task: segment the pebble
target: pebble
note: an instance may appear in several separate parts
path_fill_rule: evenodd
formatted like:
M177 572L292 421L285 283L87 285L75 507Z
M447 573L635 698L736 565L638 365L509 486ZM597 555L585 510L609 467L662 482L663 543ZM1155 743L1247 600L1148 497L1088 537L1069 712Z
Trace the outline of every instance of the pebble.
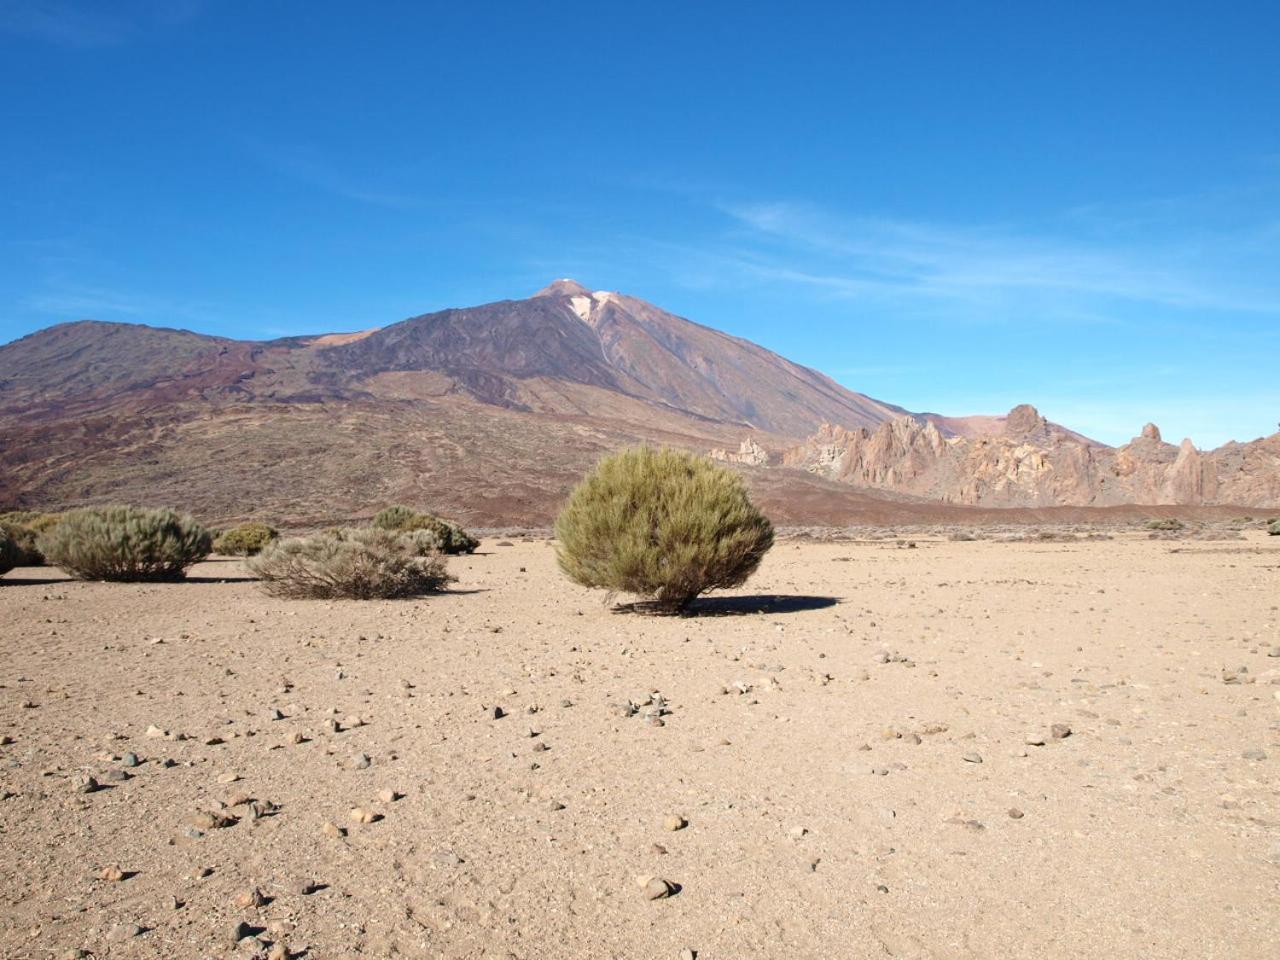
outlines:
M961 759L967 762L977 764L983 763L983 758L977 752L971 752L963 755Z
M118 865L113 864L105 867L100 871L99 876L103 881L116 882L125 880L125 873Z
M275 941L267 952L267 960L286 960L290 955L288 947L281 941Z
M266 902L266 899L258 888L251 887L240 892L234 897L233 902L236 907L243 909L255 908L263 906Z
M688 826L688 821L678 815L668 815L663 822L663 826L664 830L673 832L683 829Z
M224 828L232 825L236 822L235 818L217 811L200 811L189 817L188 824L200 830L206 830Z
M142 927L135 923L121 923L112 927L109 934L109 939L116 941L121 941L130 939L140 935L145 931Z
M289 738L289 742L294 745L302 744L306 742L306 737L300 732L294 731Z
M641 887L645 898L649 900L663 899L672 896L676 891L675 885L665 879L654 876L642 876L636 878L637 885Z
M132 752L127 752L122 756L121 763L126 767L133 768L140 765L140 761L137 755Z
M495 720L500 719L506 715L506 713L501 706L494 706L489 712L490 717Z
M322 833L326 836L334 838L346 837L346 830L331 822L326 822L322 828Z
M794 839L802 839L808 832L806 828L802 826L794 826L788 832L789 836Z
M356 807L351 809L349 815L351 820L358 823L365 824L371 823L378 819L378 815L368 809L361 807Z
M378 799L384 803L392 803L399 799L400 795L394 789L384 789L378 792Z
M73 787L76 792L85 793L91 793L98 790L100 786L98 782L93 776L86 774L80 774L75 777L73 781Z
M220 784L229 784L237 782L240 778L239 775L233 772L227 772L217 776L217 782Z
M680 951L680 960L696 960L697 953L692 948L685 948Z
M1021 819L1024 817L1024 813L1019 808L1013 807L1008 810L1008 816L1014 820Z
M353 769L366 769L371 765L371 761L368 755L364 754L357 754L352 760L351 765Z
M1055 723L1050 727L1051 738L1059 740L1064 739L1072 735L1072 731L1070 726L1064 723Z

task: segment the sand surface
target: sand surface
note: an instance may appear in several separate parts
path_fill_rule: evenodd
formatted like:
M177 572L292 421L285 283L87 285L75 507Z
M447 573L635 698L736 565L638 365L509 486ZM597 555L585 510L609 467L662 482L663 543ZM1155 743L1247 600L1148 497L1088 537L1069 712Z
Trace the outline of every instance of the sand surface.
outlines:
M620 615L558 575L548 542L485 543L480 554L450 561L459 580L452 594L411 602L274 601L233 560L199 564L190 583L160 586L74 583L49 570L17 569L0 587L0 858L0 957L263 957L274 942L309 957L588 958L880 958L1274 958L1280 955L1280 665L1280 540L1251 533L1245 541L1179 543L1132 538L1080 543L779 543L748 588L688 619ZM648 901L634 879L654 874L680 887L675 897ZM222 828L192 818L201 811L235 818ZM353 806L380 818L353 822ZM85 773L101 788L81 793Z

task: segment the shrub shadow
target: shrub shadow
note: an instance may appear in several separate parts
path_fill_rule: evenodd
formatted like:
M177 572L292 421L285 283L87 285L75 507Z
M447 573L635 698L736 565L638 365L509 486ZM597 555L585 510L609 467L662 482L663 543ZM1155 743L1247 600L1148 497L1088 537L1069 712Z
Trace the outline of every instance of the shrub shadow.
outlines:
M840 598L824 596L759 594L753 595L709 597L698 598L685 610L673 611L651 601L639 601L616 605L610 609L615 613L659 615L690 617L739 616L769 614L789 614L829 608L841 602Z

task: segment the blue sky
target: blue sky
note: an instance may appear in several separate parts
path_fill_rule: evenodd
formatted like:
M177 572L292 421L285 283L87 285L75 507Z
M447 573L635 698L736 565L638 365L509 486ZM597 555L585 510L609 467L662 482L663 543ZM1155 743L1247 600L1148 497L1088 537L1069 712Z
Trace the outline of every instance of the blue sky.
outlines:
M752 339L871 395L915 409L952 413L1002 412L1020 401L1099 439L1121 443L1153 419L1174 442L1188 434L1202 447L1275 432L1280 408L1280 4L1259 2L891 3L424 3L0 0L0 342L66 319L134 321L248 338L366 328L436 309L527 295L556 276L635 294L697 321Z

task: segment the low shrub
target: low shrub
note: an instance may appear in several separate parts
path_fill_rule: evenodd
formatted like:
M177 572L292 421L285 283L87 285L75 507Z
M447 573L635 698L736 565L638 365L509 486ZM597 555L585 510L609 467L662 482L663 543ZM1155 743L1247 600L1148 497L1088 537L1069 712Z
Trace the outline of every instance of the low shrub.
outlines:
M17 544L4 530L0 528L0 577L22 563L23 553L21 549Z
M1154 519L1147 522L1146 528L1153 531L1181 531L1185 526L1183 522L1176 518L1163 518L1161 519Z
M656 608L674 611L684 608L705 591L739 586L754 572L773 542L772 523L751 503L741 477L707 458L678 451L642 447L623 451L603 459L572 492L556 523L558 565L569 578L580 585L637 595L653 602Z
M402 505L395 505L379 511L371 521L374 528L403 532L416 531L426 531L436 537L437 551L452 555L473 553L479 545L479 541L466 532L460 525L431 514L422 513Z
M386 599L421 595L439 590L453 579L447 573L442 553L425 548L426 537L414 533L372 528L329 530L309 536L274 541L248 563L249 569L261 578L264 589L272 595L285 598L349 599Z
M117 581L168 581L182 579L187 568L207 556L212 549L211 534L191 517L166 509L147 509L124 506L75 510L64 515L59 522L38 538L37 545L48 561L79 579Z
M37 544L38 535L36 531L26 526L9 521L0 520L0 532L10 540L18 552L18 562L14 565L23 566L41 566L45 564L45 559Z
M1269 521L1267 528L1268 534L1274 536L1280 536L1280 517Z
M258 554L271 542L279 538L279 533L272 527L262 522L247 522L222 531L214 538L213 549L216 553L229 556L252 556Z

